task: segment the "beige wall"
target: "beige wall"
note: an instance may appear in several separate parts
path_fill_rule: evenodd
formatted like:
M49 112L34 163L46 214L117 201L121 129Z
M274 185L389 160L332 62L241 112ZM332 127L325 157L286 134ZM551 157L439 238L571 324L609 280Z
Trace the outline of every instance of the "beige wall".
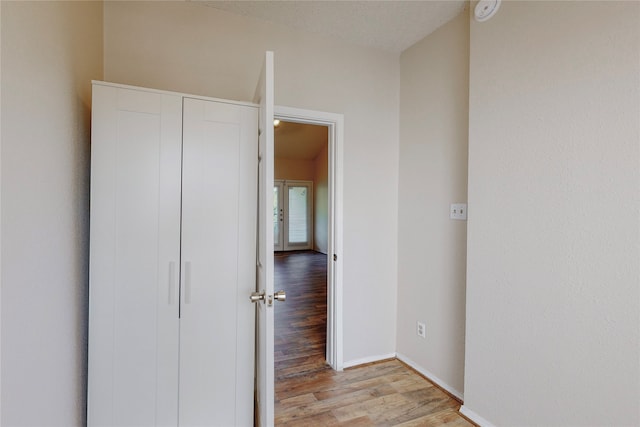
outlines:
M252 99L265 49L275 50L276 104L344 114L345 125L344 162L344 253L340 258L344 263L344 358L346 362L394 353L396 326L398 137L399 79L398 55L382 51L354 46L339 40L291 30L281 26L223 12L196 2L105 2L105 79L117 82L246 101Z
M464 323L466 247L466 222L449 219L449 204L456 202L466 202L467 185L469 27L468 10L404 52L400 57L401 69L399 214L398 320L397 350L401 358L409 361L451 391L462 396L464 373ZM426 339L416 335L416 321L424 322L426 326Z
M274 178L284 180L288 179L291 180L299 180L314 181L315 175L315 164L314 160L293 159L279 158L274 158Z
M640 218L640 2L504 2L496 17L485 23L471 22L469 154L469 194L465 400L466 407L495 425L618 425L640 425L640 375Z
M314 217L314 250L326 254L328 250L328 195L329 191L328 180L328 143L317 156L314 162Z
M464 223L448 221L448 203L464 199L464 42L466 28L460 17L405 52L398 64L398 56L223 13L193 2L108 2L103 10L102 2L2 2L0 21L1 221L1 421L3 425L83 425L85 407L89 125L90 79L102 79L103 62L107 80L233 99L251 100L264 49L276 50L276 103L345 114L345 361L392 353L396 348L396 279L398 284L397 349L455 390L461 391L460 354L465 351L465 407L496 425L640 425L639 318L640 308L639 225L640 55L640 5L635 2L504 2L496 17L483 24L471 21L469 126L469 197L466 350L461 339L460 302L464 297ZM414 332L418 316L427 323L427 340L419 341Z
M2 287L1 424L8 426L62 426L83 425L85 421L88 264L88 218L90 107L90 79L102 79L102 2L15 2L3 1L1 23L2 158L1 171L2 241L1 274Z
M2 300L1 298L2 290L2 229L1 225L2 221L2 206L1 202L2 198L1 193L2 189L0 184L0 425L2 421L2 401L1 397L2 381L2 371L1 367L2 353L1 339L2 321ZM0 178L2 174L1 160L2 134L2 107L1 109L2 92L2 32L0 27ZM0 25L2 21L2 1L0 1Z

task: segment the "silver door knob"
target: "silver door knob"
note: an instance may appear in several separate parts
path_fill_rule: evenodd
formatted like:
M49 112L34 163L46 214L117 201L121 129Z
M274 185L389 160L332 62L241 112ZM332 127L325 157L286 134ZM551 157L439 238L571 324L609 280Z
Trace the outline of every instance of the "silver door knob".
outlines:
M254 303L265 300L265 294L263 291L262 293L258 292L252 292L250 296L250 302Z
M275 300L283 302L286 300L286 292L283 290L279 290L281 291L275 292L274 297Z

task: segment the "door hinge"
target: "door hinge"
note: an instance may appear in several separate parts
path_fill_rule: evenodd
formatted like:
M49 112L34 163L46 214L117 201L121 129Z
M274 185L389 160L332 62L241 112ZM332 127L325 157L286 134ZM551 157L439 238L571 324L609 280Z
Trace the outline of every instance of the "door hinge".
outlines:
M262 130L260 129L258 129L258 136L260 137L262 133Z
M338 257L337 258L337 254L333 254L333 261L337 261Z

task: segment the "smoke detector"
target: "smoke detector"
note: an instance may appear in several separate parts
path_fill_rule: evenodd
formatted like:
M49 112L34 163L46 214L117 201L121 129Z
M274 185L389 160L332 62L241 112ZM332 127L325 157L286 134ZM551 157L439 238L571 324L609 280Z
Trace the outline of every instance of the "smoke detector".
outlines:
M474 13L475 20L479 22L483 22L488 20L495 15L499 8L502 0L480 0L477 4L475 8Z

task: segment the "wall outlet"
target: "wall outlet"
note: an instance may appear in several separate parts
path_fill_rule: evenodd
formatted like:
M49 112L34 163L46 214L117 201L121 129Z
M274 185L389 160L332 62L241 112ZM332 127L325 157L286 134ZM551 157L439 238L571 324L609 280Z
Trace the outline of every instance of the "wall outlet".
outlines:
M467 205L464 203L456 203L450 205L450 219L461 220L466 220L467 218Z
M418 321L417 323L416 330L417 335L423 338L426 338L426 327L424 323Z

